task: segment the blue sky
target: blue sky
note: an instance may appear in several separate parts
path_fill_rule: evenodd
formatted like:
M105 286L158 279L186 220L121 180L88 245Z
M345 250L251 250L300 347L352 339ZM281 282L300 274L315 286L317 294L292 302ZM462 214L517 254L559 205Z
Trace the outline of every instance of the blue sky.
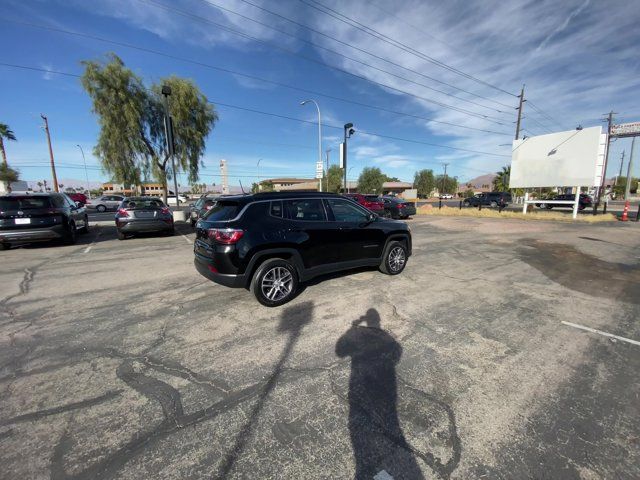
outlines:
M387 174L410 181L417 169L430 168L439 173L447 162L448 172L463 181L509 164L518 90L526 84L524 135L602 124L602 114L613 109L619 122L640 120L640 57L636 51L640 40L640 3L615 0L608 2L576 1L389 1L283 0L278 2L257 0L3 0L1 38L4 46L0 63L39 68L45 72L0 66L0 122L9 124L20 140L6 145L9 161L28 180L49 179L48 151L39 113L48 115L59 179L84 179L79 143L85 149L91 182L110 179L91 152L99 131L89 100L76 78L50 72L82 73L81 60L103 58L107 52L115 52L148 83L172 74L192 78L218 109L220 120L208 139L201 181L220 183L219 159L227 159L231 183L249 185L257 177L313 177L317 158L317 114L313 105L299 106L301 99L317 99L323 113L323 150L331 149L331 163L337 163L341 130L327 127L353 122L357 131L350 143L350 179L356 179L363 166L378 166ZM103 42L27 25L23 22L94 35L217 67L211 68ZM619 140L612 145L609 175L618 169L622 149L629 156L630 140ZM235 106L301 119L307 123L249 112ZM348 24L350 18L378 32L373 35ZM336 97L380 108L369 108L327 97ZM219 68L270 81L266 82L226 72ZM316 92L307 93L273 83ZM322 4L334 10L322 14ZM362 133L384 134L392 139Z

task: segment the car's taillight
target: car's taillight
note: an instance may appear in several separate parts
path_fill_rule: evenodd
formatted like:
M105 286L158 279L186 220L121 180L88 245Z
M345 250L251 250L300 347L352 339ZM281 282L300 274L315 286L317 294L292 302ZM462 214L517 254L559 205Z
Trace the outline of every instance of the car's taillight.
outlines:
M121 217L128 217L129 215L128 211L127 210L123 208L119 208L117 212L117 215Z
M228 229L221 229L211 228L207 230L207 234L208 238L220 243L225 244L234 244L240 240L244 234L243 230L227 228Z
M167 207L165 207L161 209L160 213L163 214L167 215L170 214L170 209Z
M206 209L207 211L213 208L213 205L206 205L205 207L205 211Z

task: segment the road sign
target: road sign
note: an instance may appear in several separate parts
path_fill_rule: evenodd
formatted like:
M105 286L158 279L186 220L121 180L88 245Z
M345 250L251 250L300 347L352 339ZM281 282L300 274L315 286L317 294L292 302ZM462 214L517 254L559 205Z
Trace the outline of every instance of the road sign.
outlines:
M627 137L636 136L640 135L640 122L633 122L629 123L614 125L611 126L611 137Z
M320 161L316 163L316 179L320 179L323 178L323 163Z

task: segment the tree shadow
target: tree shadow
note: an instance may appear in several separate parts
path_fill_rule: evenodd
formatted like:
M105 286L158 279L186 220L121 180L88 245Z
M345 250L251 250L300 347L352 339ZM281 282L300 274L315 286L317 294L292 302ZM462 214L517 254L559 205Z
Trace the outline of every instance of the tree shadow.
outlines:
M313 310L313 302L305 302L298 305L288 307L283 311L277 331L288 334L288 340L272 372L263 387L254 406L249 414L244 427L238 434L234 445L223 459L217 473L216 478L225 479L232 470L237 460L243 452L247 442L251 437L253 429L269 395L276 385L277 381L281 374L284 366L290 355L305 325L311 322Z

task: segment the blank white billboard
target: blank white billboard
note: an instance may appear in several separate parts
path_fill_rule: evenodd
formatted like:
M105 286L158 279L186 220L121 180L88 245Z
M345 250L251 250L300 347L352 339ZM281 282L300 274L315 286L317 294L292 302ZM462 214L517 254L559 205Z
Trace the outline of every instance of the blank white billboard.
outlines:
M528 188L566 186L594 186L599 154L601 149L601 126L587 128L531 137L521 140L514 140L513 146L509 188Z

